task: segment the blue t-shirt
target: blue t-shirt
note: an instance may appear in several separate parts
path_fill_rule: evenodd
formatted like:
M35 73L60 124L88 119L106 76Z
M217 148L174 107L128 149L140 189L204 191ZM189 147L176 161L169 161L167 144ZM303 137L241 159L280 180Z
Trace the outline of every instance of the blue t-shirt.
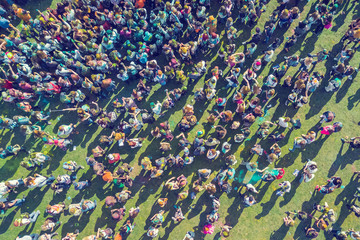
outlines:
M0 15L4 15L6 12L6 10L2 7L0 5Z
M6 29L10 26L10 22L6 19L5 18L1 18L0 21L0 27Z

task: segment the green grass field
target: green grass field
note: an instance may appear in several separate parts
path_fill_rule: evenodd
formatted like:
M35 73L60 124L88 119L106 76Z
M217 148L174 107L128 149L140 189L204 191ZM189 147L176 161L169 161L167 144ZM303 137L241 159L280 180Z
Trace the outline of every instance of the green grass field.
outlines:
M142 148L133 150L126 146L120 149L117 145L111 146L107 153L119 152L124 160L135 168L131 175L135 180L132 190L134 198L127 202L126 209L140 205L141 212L135 220L136 226L128 239L147 239L146 232L150 224L149 218L161 209L155 203L159 197L169 197L169 202L166 207L165 222L160 230L159 239L181 240L187 231L192 230L196 232L196 239L220 239L220 225L227 224L233 227L229 239L305 239L304 228L313 224L310 220L296 223L292 228L285 227L282 220L285 211L302 210L310 212L314 202L326 203L337 212L337 219L333 226L334 230L340 228L360 230L360 223L353 213L349 212L345 205L350 201L359 184L352 179L353 171L360 170L360 164L356 160L360 159L359 151L350 149L341 143L340 138L344 136L358 136L360 132L358 124L360 114L359 110L360 94L358 76L353 82L344 81L339 91L330 93L325 92L324 88L328 83L330 68L335 63L331 60L342 48L341 38L346 31L350 21L359 17L360 5L346 0L334 20L332 28L317 36L310 32L304 37L299 38L297 44L287 53L278 49L273 59L259 74L265 78L268 74L271 67L283 61L285 56L297 54L304 58L308 53L315 53L326 47L331 52L330 59L325 63L318 64L314 70L326 75L320 86L310 97L309 104L298 110L283 105L290 90L279 86L276 90L277 94L270 102L273 106L265 116L265 120L277 120L280 116L300 117L303 124L301 130L287 131L285 140L280 141L282 156L274 165L285 168L286 173L283 179L292 182L292 191L281 198L274 193L280 180L270 184L258 182L255 186L260 192L256 197L258 204L249 208L244 208L238 192L234 190L229 195L221 194L220 220L216 224L215 234L206 237L200 232L206 216L211 210L211 203L205 191L194 200L188 199L176 204L176 193L163 190L162 183L172 176L186 175L190 184L197 179L196 169L210 167L213 171L210 180L214 178L220 167L224 165L224 158L220 157L210 165L206 157L196 157L193 164L182 169L167 170L161 180L148 181L141 170L140 161L144 156L151 156L153 160L162 155L158 150L160 140L152 139L149 131L157 124L147 125L136 135L147 138ZM40 233L40 227L46 218L43 214L47 205L64 201L67 205L80 202L81 198L98 200L98 206L92 213L82 215L78 218L70 216L67 211L59 217L62 224L56 231L62 236L77 229L81 232L78 239L95 233L98 228L111 227L118 231L126 219L116 224L111 218L109 209L103 207L105 197L116 193L117 189L96 177L87 165L84 170L80 170L77 175L79 180L92 179L92 187L78 192L71 187L68 192L54 195L52 190L47 187L31 190L19 189L18 197L27 195L27 202L19 208L11 209L0 216L0 239L11 239L31 233ZM97 145L100 135L110 134L112 130L104 130L94 125L89 126L81 124L78 128L79 134L72 137L76 150L66 152L46 146L32 137L24 139L17 128L14 132L2 131L0 135L0 146L4 147L8 144L23 144L26 148L44 152L52 156L52 161L42 169L28 171L18 165L26 155L23 151L18 156L0 160L0 181L29 176L36 172L47 176L64 174L65 170L61 167L63 162L73 160L85 166L85 157L90 156L92 148ZM204 85L204 81L210 77L208 73L197 82L188 85L189 94L185 96L168 112L159 121L169 120L174 134L180 134L176 126L182 116L182 108L186 103L195 104L195 114L199 122L189 133L190 142L194 139L196 131L205 128L208 137L215 131L205 121L213 107L215 101L195 103L191 92ZM319 120L319 115L326 110L335 111L337 121L344 122L344 127L340 133L335 133L327 138L322 137L302 151L289 152L288 148L292 146L294 137L299 136L314 128ZM233 187L240 187L239 179L248 182L252 176L244 166L239 166L240 161L258 161L261 168L267 165L265 157L251 157L248 151L258 141L267 151L273 142L259 139L254 135L258 124L253 124L250 139L239 146L231 140L232 150L238 160L236 167L236 180L232 183ZM299 184L299 178L290 174L296 169L301 169L309 158L318 163L319 170L312 182ZM301 16L287 29L277 29L274 35L284 39L292 35L292 31L314 8L316 0L300 2ZM328 178L335 175L342 177L344 187L329 195L313 194L314 187L325 183ZM45 128L48 133L55 134L59 125L77 122L77 117L75 112L67 112L62 115L56 112L51 115L51 124ZM23 212L31 212L38 208L42 213L35 224L16 228L11 223ZM147 99L139 107L150 109L149 102L157 100L162 101L165 97L164 88L172 89L180 85L174 83L169 83L164 87L155 86ZM236 22L234 26L240 31L236 44L239 52L244 51L241 43L249 38L253 30ZM217 65L224 70L225 65L217 55L218 46L205 56L199 56L197 60L208 59L209 69ZM276 1L272 0L256 26L263 28L271 12L280 4ZM175 211L173 204L180 205L187 219L176 226L171 219ZM129 95L130 90L137 84L134 82L129 85L120 84L111 99ZM50 4L49 0L43 0L27 4L34 17L36 8L44 11ZM37 104L48 109L66 108L56 98L49 100L51 104L41 99ZM5 103L0 106L2 116L13 116L20 113L11 104ZM219 81L217 95L221 97L231 97L234 91L223 89L225 82ZM262 56L262 47L260 44L252 59L247 59L248 67L257 56ZM357 53L350 62L352 66L359 67L360 60ZM180 150L175 139L172 143L172 153L177 154ZM328 233L320 232L318 239L332 239ZM111 101L99 100L99 104L104 107ZM226 108L235 110L234 104L230 103ZM291 68L288 74L295 74L297 69ZM230 140L234 134L230 132L225 139ZM227 44L227 38L223 37L221 45ZM9 198L13 200L17 196L12 193ZM111 104L106 108L112 110ZM223 74L228 72L228 67ZM115 165L108 168L114 169Z

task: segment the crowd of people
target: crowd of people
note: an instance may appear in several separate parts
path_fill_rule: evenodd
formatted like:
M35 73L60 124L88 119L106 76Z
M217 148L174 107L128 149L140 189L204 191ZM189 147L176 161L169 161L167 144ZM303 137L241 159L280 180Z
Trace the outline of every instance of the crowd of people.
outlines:
M236 174L235 166L242 165L260 181L271 182L285 178L285 169L275 164L281 157L281 143L290 131L301 128L301 119L284 116L273 122L264 119L271 106L270 101L278 96L278 92L288 95L287 100L279 103L284 108L300 108L308 104L310 96L317 91L338 92L343 81L352 81L359 70L348 62L356 53L360 39L360 19L353 20L341 40L344 46L338 53L325 49L302 58L298 55L288 55L277 66L272 66L268 76L260 76L261 71L271 64L279 50L290 51L308 32L318 35L332 28L332 22L345 0L318 0L308 15L299 22L303 0L282 0L270 16L263 29L256 27L270 0L224 0L215 3L209 0L190 1L100 0L62 0L56 7L34 15L19 6L6 4L0 8L0 27L9 33L0 35L0 87L3 104L6 108L16 107L20 115L0 117L0 128L67 152L73 144L73 136L85 134L78 130L79 124L105 129L90 153L82 159L64 162L62 166L69 174L44 176L36 173L20 179L8 179L0 184L0 209L4 212L27 203L26 197L11 200L9 194L24 186L30 189L48 186L57 194L64 194L72 186L79 191L92 187L91 180L77 181L77 172L89 167L97 177L93 180L112 184L117 193L106 197L104 213L109 215L113 221L119 221L129 214L125 224L118 230L110 228L100 229L83 240L104 239L123 239L132 233L141 206L126 210L126 202L133 197L131 192L134 182L131 174L137 163L125 163L121 157L124 147L141 148L147 138L161 140L157 151L163 155L155 160L147 156L140 160L142 172L150 179L163 179L165 192L174 192L177 197L176 204L163 195L156 202L159 211L149 219L151 223L145 235L156 239L164 221L165 205L172 204L176 210L172 220L176 225L185 219L180 201L194 199L204 191L212 204L205 221L200 223L201 234L212 234L219 219L220 193L240 192L241 203L247 208L257 204L257 190L254 181L242 182L244 193L232 185ZM93 211L100 204L94 199L84 199L80 202L67 205L63 202L29 213L24 213L12 222L14 226L19 227L34 223L42 212L49 214L41 228L41 233L19 236L17 240L51 240L57 235L56 230L61 224L60 217L65 211L74 216ZM316 238L322 230L330 232L338 239L360 239L360 232L353 230L330 229L329 224L336 221L335 211L328 206L315 203L313 214L302 211L287 212L283 223L290 228L297 220L315 219L314 226L307 228L304 233L308 238ZM301 150L325 136L341 131L344 125L336 119L335 111L322 112L317 128L295 138L290 152ZM23 151L28 155L19 165L25 169L37 171L54 161L53 157L43 152L26 149L19 144L10 145L1 142L0 158L7 159ZM243 144L247 137L254 136L274 143L268 150L257 143L251 148L249 154L262 156L267 167L260 170L257 162L242 160L230 148ZM215 102L215 110L211 111L204 124L214 127L215 133L211 135L204 129L195 132L195 139L191 142L188 134L199 122L197 113L206 109L195 109L193 104L180 105L183 98L192 95L196 103ZM194 169L198 177L192 184L183 174L169 175L169 170L188 168L202 154L210 163L221 160L221 168L215 170L210 168ZM319 169L316 161L308 160L302 170L293 173L302 184L313 180ZM56 135L45 130L51 123L51 116L60 114L77 116L77 122L59 125ZM323 185L318 185L314 191L324 194L330 194L343 186L341 177L333 176ZM182 133L176 135L173 126L163 117L177 105L182 107L182 116L175 128ZM255 29L248 41L239 42L239 31L235 28L242 25ZM291 192L291 181L283 179L275 195L285 196ZM292 35L283 42L276 33L288 28L295 20L297 24ZM360 137L343 137L339 136L343 144L348 143L350 148L360 148ZM327 62L334 63L327 75L316 70L316 64ZM214 53L221 60L219 66L209 66L208 53ZM227 239L233 226L229 223L221 227L221 236ZM155 86L162 88L155 101L147 102ZM80 232L76 231L60 237L64 240L75 240ZM183 238L187 240L198 239L196 233L190 229ZM126 89L123 97L110 100L122 86ZM360 217L360 207L354 202L348 208ZM187 88L204 79L204 86L191 91ZM10 22L16 17L23 22L16 29ZM105 108L99 106L98 99L112 101ZM141 131L149 125L151 129L150 136L142 136ZM52 111L48 104L61 102L60 108ZM234 94L229 96L220 90L231 89ZM292 76L287 73L291 67L298 71ZM259 123L257 131L252 133L251 127ZM328 81L323 89L318 89L323 81ZM240 45L245 47L243 52L236 51ZM138 83L134 89L129 86L132 82ZM170 90L166 89L168 85L177 86ZM281 129L274 133L271 128ZM322 216L315 217L317 210ZM179 154L172 154L175 148ZM355 192L354 201L359 197Z

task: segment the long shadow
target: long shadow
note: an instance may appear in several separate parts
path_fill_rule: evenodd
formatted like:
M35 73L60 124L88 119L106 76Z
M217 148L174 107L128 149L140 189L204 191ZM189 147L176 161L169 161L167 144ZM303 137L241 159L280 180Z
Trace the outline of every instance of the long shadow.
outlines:
M279 229L271 233L270 238L272 240L286 239L285 238L289 230L289 227L285 226L284 222Z
M349 147L347 151L342 156L342 152L344 145L345 144L341 144L341 146L335 160L332 164L328 172L328 177L334 176L338 169L343 169L349 164L353 164L358 158L354 155L354 151L355 151L353 148Z
M270 200L269 201L265 203L261 203L260 205L262 206L262 212L255 216L256 219L260 219L265 216L269 214L271 210L275 205L276 201L277 201L278 197L276 194L276 191L274 191L271 196Z
M355 94L348 97L348 107L347 105L348 110L352 110L353 108L358 106L360 102L360 89L358 89Z
M288 204L294 196L296 192L296 190L300 185L299 181L300 177L300 175L294 179L291 183L291 188L290 192L285 194L284 196L284 200L279 203L279 206L282 207Z

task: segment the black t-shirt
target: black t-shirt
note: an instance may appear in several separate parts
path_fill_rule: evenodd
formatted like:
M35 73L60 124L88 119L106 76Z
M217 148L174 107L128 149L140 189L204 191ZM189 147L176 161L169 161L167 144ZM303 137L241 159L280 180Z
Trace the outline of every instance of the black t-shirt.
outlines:
M358 143L351 142L350 145L352 148L360 148L360 142L356 142Z
M261 35L257 33L255 34L254 34L252 38L252 42L255 42L253 43L258 44L259 43L261 39Z

